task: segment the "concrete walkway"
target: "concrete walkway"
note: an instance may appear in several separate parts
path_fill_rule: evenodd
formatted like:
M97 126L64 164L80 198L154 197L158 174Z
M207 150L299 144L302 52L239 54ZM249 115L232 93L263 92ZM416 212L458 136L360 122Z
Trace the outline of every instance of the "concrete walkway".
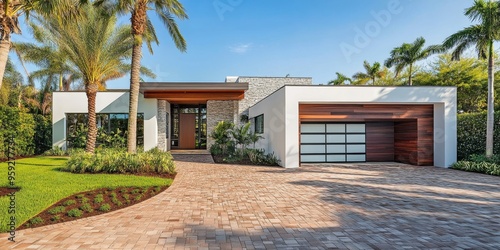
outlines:
M6 234L0 235L0 248L42 249L211 249L371 249L500 249L500 178L496 177L443 169L392 164L364 165L307 166L297 170L285 170L280 168L218 165L177 160L179 173L171 188L151 199L137 205L107 214L62 224L17 232L17 243L8 243Z

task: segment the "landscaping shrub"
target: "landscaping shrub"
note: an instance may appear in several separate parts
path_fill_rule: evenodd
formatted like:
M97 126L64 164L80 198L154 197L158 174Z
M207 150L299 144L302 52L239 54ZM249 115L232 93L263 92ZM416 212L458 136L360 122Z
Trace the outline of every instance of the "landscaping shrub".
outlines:
M106 203L106 204L101 205L98 210L103 212L107 212L111 210L111 206L110 205Z
M37 155L41 154L48 150L52 149L52 119L50 115L45 115L35 114L33 116L35 123L35 135L34 133L35 154Z
M99 204L103 202L104 200L103 195L101 194L97 194L94 198L94 203Z
M87 203L86 203L80 206L80 208L81 210L86 212L89 213L93 212L93 209L91 205Z
M48 211L48 213L53 215L58 214L64 212L66 208L63 206L58 206L54 208L53 208Z
M82 211L76 208L69 210L67 214L70 217L81 217L83 213Z
M485 154L486 136L486 112L481 113L475 113L459 114L457 122L457 156L458 160L465 160L470 156L476 154ZM494 153L500 153L500 129L499 125L500 119L500 112L495 113L494 144Z
M171 154L167 152L163 152L156 148L145 152L134 154L130 154L121 149L103 149L99 150L94 154L90 154L83 152L79 152L72 155L66 164L64 170L76 173L155 173L160 174L164 173L173 174L175 173L174 163Z
M57 221L61 220L61 216L60 215L56 215L50 218L52 219L49 220L53 221Z
M116 204L117 206L121 206L122 204L121 200L120 202L116 197L114 197L111 199L112 203Z
M473 162L487 162L491 163L500 164L500 155L497 154L490 157L489 158L484 155L485 154L482 154L478 155L471 155L466 159Z
M500 155L499 154L491 156L493 157L488 158L484 155L471 155L465 160L454 163L451 168L459 170L488 174L493 175L500 175Z
M36 225L42 223L43 223L43 219L40 217L36 217L34 218L33 218L28 222L32 225Z
M500 165L494 163L488 162L461 161L454 163L450 168L460 170L472 172L483 173L491 175L495 175L500 176Z
M5 145L6 139L13 136L15 138L16 148L15 156L30 156L36 154L40 154L49 149L50 149L52 143L51 132L52 128L51 123L51 117L37 114L32 114L23 112L16 108L5 106L0 106L0 158L6 158L5 151L7 145Z
M48 156L65 156L67 155L67 151L63 150L61 147L55 146L54 147L44 152L43 151L43 155Z
M231 122L224 121L220 121L216 126L211 134L211 136L215 141L214 145L211 146L210 150L212 154L217 155L227 155L233 153L235 149L235 144L231 136L231 132L235 125Z
M210 151L216 161L219 162L245 164L247 163L261 165L269 165L274 166L279 165L279 159L273 154L265 154L264 149L255 149L255 143L264 137L251 131L251 123L247 123L241 126L237 127L231 122L222 121L219 122L211 136L214 140L214 144L210 147ZM251 144L253 144L253 149L247 147Z
M62 204L65 206L69 206L77 203L76 202L75 200L67 200Z

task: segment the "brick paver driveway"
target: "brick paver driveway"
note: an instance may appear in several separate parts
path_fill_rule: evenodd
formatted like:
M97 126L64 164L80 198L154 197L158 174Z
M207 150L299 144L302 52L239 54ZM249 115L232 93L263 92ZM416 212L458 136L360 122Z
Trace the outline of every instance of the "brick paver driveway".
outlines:
M112 249L233 248L262 248L319 249L330 248L353 249L465 249L469 248L500 249L500 178L483 175L429 167L416 167L395 164L375 165L362 165L307 166L297 170L286 170L279 168L217 165L206 163L177 162L179 174L172 187L154 198L140 204L111 213L64 224L17 232L17 243L8 243L6 233L0 236L0 249L8 247L42 249L62 248L67 249Z

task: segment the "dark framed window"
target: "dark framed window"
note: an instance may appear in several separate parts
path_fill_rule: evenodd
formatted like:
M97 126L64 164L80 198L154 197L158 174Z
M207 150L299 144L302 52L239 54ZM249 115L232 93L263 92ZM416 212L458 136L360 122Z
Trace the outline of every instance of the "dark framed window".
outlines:
M121 137L126 138L126 132L128 129L128 114L120 113L98 113L96 116L96 120L98 131L98 137L96 141L97 146L106 142L99 136L102 133L109 135L119 134ZM84 113L66 113L66 140L69 148L85 146L86 137L88 114ZM137 118L137 146L143 146L144 142L144 113L138 113Z
M263 114L256 117L255 118L255 133L259 134L263 134L264 132L264 116Z
M168 140L169 136L169 122L170 116L169 112L166 112L166 137Z

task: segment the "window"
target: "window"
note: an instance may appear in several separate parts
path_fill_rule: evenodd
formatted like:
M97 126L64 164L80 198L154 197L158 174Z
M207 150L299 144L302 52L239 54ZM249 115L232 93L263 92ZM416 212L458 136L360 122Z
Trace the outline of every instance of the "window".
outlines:
M96 116L96 121L98 130L98 134L96 142L97 146L106 143L105 138L101 135L112 135L119 134L121 138L126 138L126 132L128 129L128 114L106 114L98 113ZM85 146L86 139L88 115L83 113L66 113L66 138L69 148L74 148L72 147L80 148ZM144 114L140 113L137 116L137 145L142 146L144 142Z
M166 137L168 140L169 136L169 119L170 115L169 112L166 112Z
M256 117L255 118L255 133L259 134L263 134L264 132L264 115L260 115Z

